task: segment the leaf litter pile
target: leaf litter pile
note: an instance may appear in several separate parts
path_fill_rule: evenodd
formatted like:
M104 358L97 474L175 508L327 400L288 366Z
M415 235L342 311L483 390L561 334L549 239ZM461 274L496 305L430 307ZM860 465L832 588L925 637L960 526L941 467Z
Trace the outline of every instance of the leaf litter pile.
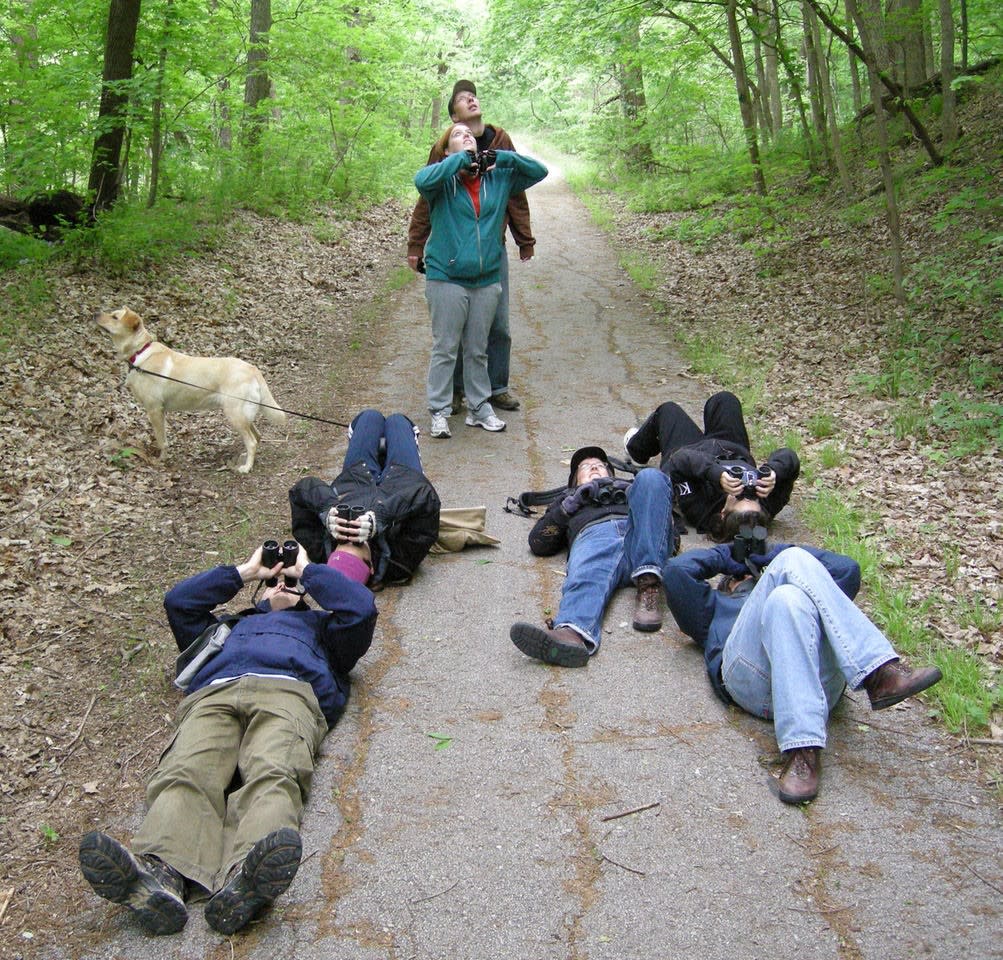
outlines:
M260 421L263 438L254 472L241 478L224 468L241 447L219 414L183 414L168 419L168 457L154 460L146 417L122 387L125 369L92 319L96 311L127 305L144 317L153 336L189 354L240 356L260 366L280 405L339 421L351 413L352 388L379 359L382 333L377 303L392 269L402 264L407 212L389 203L354 221L330 215L308 228L241 213L224 244L191 260L123 281L70 270L51 279L61 312L0 356L4 440L0 453L0 685L0 788L5 812L0 827L0 958L14 958L65 942L67 919L89 911L96 936L121 913L99 907L79 877L75 848L85 830L141 818L144 781L165 743L178 699L167 672L176 653L159 608L163 592L184 576L215 563L243 559L257 541L288 530L287 489L305 472L329 465L330 426L291 419L287 435ZM676 240L680 214L641 215L620 209L616 239L659 269L651 293L654 316L680 341L739 342L760 375L747 394L756 448L797 435L804 468L794 504L800 511L820 490L850 502L863 518L863 532L885 556L885 571L938 636L982 656L995 672L1003 662L999 612L1003 549L998 442L959 456L958 418L936 421L933 406L945 394L956 396L971 417L975 401L1001 403L1001 344L990 319L1000 304L921 317L930 329L949 326L961 335L931 344L908 332L916 322L871 292L863 278L880 272L885 241L880 213L850 229L825 211L768 253L758 255L734 235L697 250ZM927 357L923 380L887 390L902 351ZM915 219L907 222L909 248L957 242ZM998 377L990 389L976 395L970 374L976 362ZM693 375L720 386L693 361Z

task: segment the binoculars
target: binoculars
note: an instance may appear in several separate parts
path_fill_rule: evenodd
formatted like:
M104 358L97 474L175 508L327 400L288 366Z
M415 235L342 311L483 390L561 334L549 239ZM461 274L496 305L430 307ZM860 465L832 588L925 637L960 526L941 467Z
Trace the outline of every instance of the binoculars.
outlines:
M284 542L280 548L278 541L274 540L267 540L263 542L262 547L261 562L264 567L271 568L281 561L284 567L293 566L297 559L299 548L297 541L291 539ZM284 574L284 584L288 587L294 586L298 580L294 577ZM275 576L266 580L266 585L271 587L276 585L278 581Z
M757 496L756 484L758 480L772 475L772 469L766 464L761 465L758 469L751 469L737 464L728 467L727 472L730 476L742 481L743 487L742 491L736 495L736 499L740 500L744 499L755 500Z

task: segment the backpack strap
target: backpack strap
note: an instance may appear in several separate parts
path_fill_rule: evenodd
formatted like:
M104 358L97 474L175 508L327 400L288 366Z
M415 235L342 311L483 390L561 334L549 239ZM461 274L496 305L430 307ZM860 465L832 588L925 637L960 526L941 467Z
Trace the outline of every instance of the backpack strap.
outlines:
M542 491L529 491L521 493L518 497L508 497L504 508L506 512L519 514L524 517L529 518L537 516L532 507L547 507L566 492L568 488L564 485L550 490Z

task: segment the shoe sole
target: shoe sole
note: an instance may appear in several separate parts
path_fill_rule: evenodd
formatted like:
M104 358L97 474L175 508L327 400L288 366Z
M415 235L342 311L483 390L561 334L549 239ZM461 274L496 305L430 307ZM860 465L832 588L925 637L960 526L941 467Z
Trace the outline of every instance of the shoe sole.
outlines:
M447 439L451 438L451 432L430 432L430 437L434 439Z
M237 878L212 897L205 909L205 918L211 928L224 935L229 935L243 928L262 910L288 889L298 870L302 857L302 841L299 833L291 828L281 828L255 844L244 861Z
M784 792L783 790L778 790L778 794L781 801L785 803L795 805L809 802L815 799L818 794L817 790L809 795L796 795Z
M566 667L584 667L590 658L586 648L554 641L543 629L531 624L517 623L510 628L510 638L517 648L526 655L550 664Z
M487 432L503 432L506 428L507 424L503 423L501 427L495 428L489 427L482 421L471 418L467 418L465 421L466 425L472 427L479 427Z
M640 622L635 619L632 624L634 630L641 632L655 632L661 629L663 624L662 620L655 622Z
M942 672L938 669L933 673L924 681L907 691L893 696L871 701L871 709L874 711L885 709L903 701L929 688L939 682L942 678Z
M184 927L188 918L186 906L182 900L168 891L150 874L140 871L132 855L120 843L100 832L91 832L82 839L79 850L79 861L83 875L97 895L112 902L123 905L133 911L146 930L155 935L175 934Z

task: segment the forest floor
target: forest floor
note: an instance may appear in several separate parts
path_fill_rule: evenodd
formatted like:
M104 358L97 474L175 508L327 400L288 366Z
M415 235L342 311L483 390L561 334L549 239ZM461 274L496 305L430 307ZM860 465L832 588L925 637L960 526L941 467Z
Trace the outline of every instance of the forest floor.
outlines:
M289 529L285 492L308 467L328 457L331 440L309 435L293 417L287 442L266 427L257 469L238 479L224 467L237 448L222 418L204 415L169 420L170 453L163 465L151 456L145 416L122 387L124 368L91 318L100 309L128 305L144 316L154 336L190 353L241 356L256 363L287 407L336 420L349 416L353 395L385 361L393 331L383 321L396 294L408 211L388 203L353 221L329 213L310 225L282 223L245 212L235 217L227 240L195 259L120 280L69 267L48 276L59 310L0 356L4 441L0 456L0 698L0 849L0 958L15 958L65 942L67 923L94 899L79 879L75 846L85 830L128 816L166 739L177 699L166 672L172 656L159 604L164 587L206 565L206 558L241 559L247 545ZM763 372L754 418L763 436L800 435L808 480L849 496L867 513L866 534L888 557L888 575L927 607L927 623L944 641L978 654L993 672L1003 664L1003 644L997 616L1003 552L998 448L937 463L928 450L948 443L931 424L924 439L893 436L897 403L860 390L861 378L877 378L900 345L901 313L870 293L864 280L882 259L885 238L880 218L849 228L823 208L764 263L744 246L724 238L699 251L668 238L679 215L639 215L620 209L611 242L657 265L657 278L648 292L653 324L683 340L702 330L710 342L737 339ZM985 312L951 315L951 324L967 326L962 357L945 341L940 361L928 370L927 397L963 392L974 343L987 365L1003 368L1003 351ZM958 243L965 226L944 236L916 213L907 221L909 251L926 245ZM806 426L822 411L831 416L845 460L824 468L819 452L834 436L813 437ZM971 746L973 762L986 784L999 786L999 751ZM984 161L1000 176L1000 140L987 135ZM957 611L981 605L988 616L962 618ZM411 367L418 378L426 357L413 356ZM1001 736L997 716L985 738ZM705 375L690 372L710 389L718 385Z

